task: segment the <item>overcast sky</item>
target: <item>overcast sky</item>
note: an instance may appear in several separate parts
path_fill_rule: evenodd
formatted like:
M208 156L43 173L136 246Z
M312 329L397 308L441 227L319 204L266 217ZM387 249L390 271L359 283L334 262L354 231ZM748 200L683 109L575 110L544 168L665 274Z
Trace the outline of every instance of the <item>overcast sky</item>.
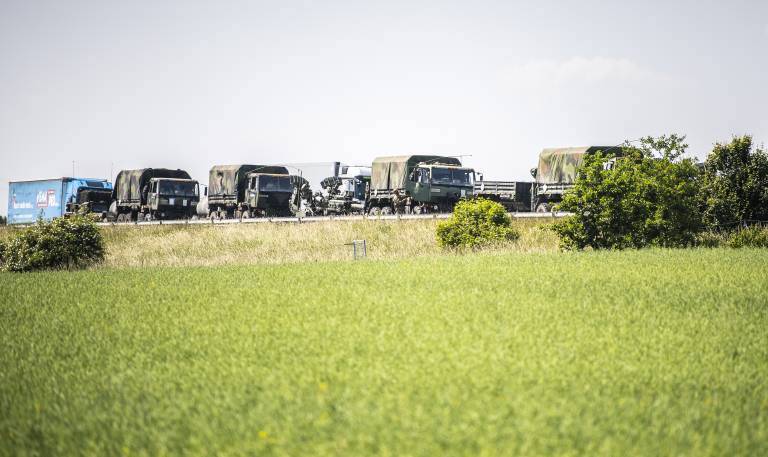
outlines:
M212 164L335 161L366 165L376 156L411 153L468 154L464 161L492 179L527 179L541 148L615 143L643 136L674 132L687 134L692 153L703 159L715 141L725 141L735 134L752 133L758 142L768 141L768 1L478 1L206 1L69 1L2 0L0 6L0 214L6 214L8 181L72 175L73 159L77 176L103 177L122 168L159 167L184 168L203 183Z

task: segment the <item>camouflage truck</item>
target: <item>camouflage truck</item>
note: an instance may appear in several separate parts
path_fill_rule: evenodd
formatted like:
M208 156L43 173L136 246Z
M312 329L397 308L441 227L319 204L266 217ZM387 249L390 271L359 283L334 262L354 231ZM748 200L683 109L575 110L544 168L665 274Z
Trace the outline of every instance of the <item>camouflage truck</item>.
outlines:
M367 197L369 191L371 178L371 167L351 166L344 166L342 174L326 178L320 183L325 193L321 195L323 201L320 205L323 209L323 215L341 215L362 214L365 212Z
M240 165L217 165L210 168L208 194L208 217L212 219L243 218L267 216L291 216L291 198L295 189L287 168L280 166L256 165L238 164Z
M578 168L582 165L586 154L591 154L598 151L604 151L615 148L609 146L590 146L586 147L554 148L544 149L539 156L538 167L530 171L535 180L531 197L531 207L534 212L552 212L553 206L561 202L565 192L572 188L576 180Z
M370 214L449 212L461 198L472 198L474 189L474 169L463 167L458 158L430 155L409 155L376 158L372 165L371 181L367 209Z
M199 186L197 181L192 179L186 171L178 169L145 168L147 169L123 170L118 173L112 193L112 202L110 208L110 219L120 222L139 221L157 219L181 219L192 218L195 214L197 204L199 200Z

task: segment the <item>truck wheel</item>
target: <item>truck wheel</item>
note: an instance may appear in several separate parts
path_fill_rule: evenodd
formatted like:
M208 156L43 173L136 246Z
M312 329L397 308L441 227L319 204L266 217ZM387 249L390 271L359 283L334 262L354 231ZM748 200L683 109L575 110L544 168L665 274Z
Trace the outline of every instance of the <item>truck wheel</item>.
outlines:
M550 212L550 206L546 203L540 203L536 208L536 212L539 213L546 213Z
M381 209L381 214L384 215L391 215L392 213L392 208L387 206Z
M250 210L246 210L241 213L241 219L248 220L246 219L250 219Z

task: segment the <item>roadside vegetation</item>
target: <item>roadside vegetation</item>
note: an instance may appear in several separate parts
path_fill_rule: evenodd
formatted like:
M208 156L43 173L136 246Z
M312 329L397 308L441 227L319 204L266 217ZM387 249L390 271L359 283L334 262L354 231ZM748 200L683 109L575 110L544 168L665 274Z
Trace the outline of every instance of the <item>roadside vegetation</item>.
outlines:
M445 248L466 248L475 249L491 247L503 247L520 238L520 233L514 226L511 217L500 203L480 198L473 200L467 200L458 202L450 218L437 224L436 233L438 245Z
M656 250L613 252L480 254L362 262L334 262L204 268L142 268L20 274L0 273L0 406L0 454L5 455L384 455L767 455L768 439L768 271L768 251L749 249Z
M733 247L745 245L760 247L759 237L743 238L762 232L758 225L768 223L768 153L760 147L754 148L750 136L736 137L729 143L717 143L700 170L692 158L683 158L688 146L684 136L674 135L643 138L636 143L625 142L619 152L597 153L586 157L572 190L566 193L558 209L574 214L554 223L552 227L564 249L619 249L653 247L692 247L703 241L704 246L718 245L720 240ZM744 231L740 230L756 224L758 229Z
M68 218L60 218L47 222L41 220L29 227L13 231L7 231L6 235L0 239L0 270L19 272L38 270L83 268L101 262L104 257L102 234L93 221L85 217L75 216Z

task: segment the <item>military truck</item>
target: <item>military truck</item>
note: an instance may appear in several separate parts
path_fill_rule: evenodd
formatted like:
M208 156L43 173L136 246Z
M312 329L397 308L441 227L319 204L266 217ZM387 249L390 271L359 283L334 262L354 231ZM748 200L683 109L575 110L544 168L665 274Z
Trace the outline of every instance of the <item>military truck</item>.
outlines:
M457 201L463 198L472 198L474 190L474 169L462 167L460 160L453 157L430 155L407 155L401 156L378 157L373 161L370 190L367 209L370 214L451 212Z
M123 170L118 173L112 193L112 202L110 208L110 218L119 222L140 221L158 219L185 219L193 217L200 197L198 181L192 179L186 171L178 169L146 168L145 169Z
M323 200L322 206L324 215L332 215L336 214L340 215L363 214L365 210L367 197L369 191L371 178L371 167L357 166L344 166L343 173L338 176L327 177L320 183L325 193L321 196Z
M475 182L474 193L474 197L483 198L497 202L503 205L507 211L514 212L531 212L531 194L533 182L507 181L484 181L482 174L478 174L478 178Z
M96 220L107 220L112 198L112 189L102 188L86 187L78 190L77 194L73 196L66 205L64 217L68 217L72 215L87 215Z
M209 176L208 199L209 215L210 219L243 218L266 216L291 216L291 198L294 192L294 185L286 167L277 166L238 164L239 165L218 165L211 168Z
M583 164L585 155L600 151L615 150L616 148L609 146L590 146L586 147L552 148L544 149L539 156L538 167L530 171L535 180L531 200L531 209L537 212L551 212L554 206L562 201L563 195L566 191L572 188L576 180L578 168Z

